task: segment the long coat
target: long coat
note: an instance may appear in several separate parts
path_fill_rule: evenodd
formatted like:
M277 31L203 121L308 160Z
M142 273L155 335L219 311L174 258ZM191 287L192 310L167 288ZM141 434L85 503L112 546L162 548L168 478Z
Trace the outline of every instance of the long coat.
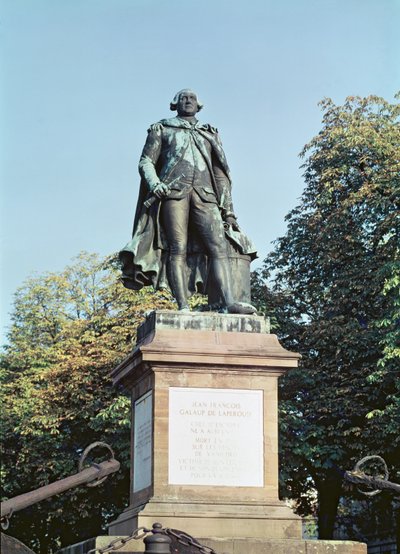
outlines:
M179 177L179 167L189 143L189 136L191 136L208 167L212 180L212 185L220 210L222 219L234 215L231 194L231 182L228 164L216 129L207 124L197 122L194 126L182 118L163 119L149 128L147 140L139 164L139 171L142 177L134 222L132 239L119 254L123 270L122 281L127 288L138 290L144 286L151 285L156 289L169 288L166 270L168 246L159 217L161 202L157 201L148 208L143 204L151 194L151 190L161 181L168 185ZM196 242L195 238L189 235L187 259L189 273L188 292L204 291L207 278L207 257L201 245ZM255 257L255 251L249 240L241 233L236 233L241 253ZM169 198L179 198L180 191L178 187L170 193ZM232 241L232 230L229 237Z

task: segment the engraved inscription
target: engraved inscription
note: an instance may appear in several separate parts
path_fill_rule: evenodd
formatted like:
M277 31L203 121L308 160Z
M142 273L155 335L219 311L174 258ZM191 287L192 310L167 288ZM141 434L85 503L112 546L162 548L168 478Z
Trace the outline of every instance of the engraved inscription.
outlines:
M263 476L264 459L263 450L263 393L259 390L217 389L170 387L169 392L169 484L263 487Z
M135 402L134 411L134 466L133 491L136 492L150 486L152 482L152 392L151 390Z

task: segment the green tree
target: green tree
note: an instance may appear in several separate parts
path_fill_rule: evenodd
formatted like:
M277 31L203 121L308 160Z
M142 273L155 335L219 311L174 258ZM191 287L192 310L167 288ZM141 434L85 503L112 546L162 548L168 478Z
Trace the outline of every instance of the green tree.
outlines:
M303 354L300 368L287 375L281 384L281 428L282 472L285 493L297 499L300 511L306 513L310 508L310 489L315 488L318 493L318 521L320 538L332 538L338 502L347 493L343 488L341 471L352 468L355 462L366 454L381 454L390 465L392 478L399 480L398 466L400 409L399 402L399 285L400 121L400 106L371 95L367 98L348 97L343 106L337 106L329 98L322 101L323 119L322 129L303 150L305 187L300 203L286 218L288 225L286 234L276 241L275 247L254 279L255 297L261 307L272 314L275 327L286 346Z
M112 388L109 371L133 349L137 327L147 310L171 307L170 296L145 290L134 292L126 290L118 280L119 271L112 259L101 260L95 255L81 254L75 262L60 273L51 273L29 279L16 293L9 340L1 359L2 401L3 409L2 423L3 465L2 469L3 499L12 497L77 472L77 461L82 450L92 442L99 440L109 442L123 468L98 488L78 488L19 512L12 517L10 532L40 553L54 552L57 548L104 532L106 523L123 510L127 503L129 488L129 454L130 402L126 392Z

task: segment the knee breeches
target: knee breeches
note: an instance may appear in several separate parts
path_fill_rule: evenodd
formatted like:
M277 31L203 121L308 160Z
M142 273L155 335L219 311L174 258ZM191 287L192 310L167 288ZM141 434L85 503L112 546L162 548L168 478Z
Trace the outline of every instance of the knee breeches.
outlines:
M202 201L194 189L187 196L179 200L173 199L164 199L161 210L161 220L167 239L171 256L175 256L186 257L188 238L189 232L193 232L201 241L204 246L205 251L211 258L218 258L227 257L227 252L223 222L217 204Z

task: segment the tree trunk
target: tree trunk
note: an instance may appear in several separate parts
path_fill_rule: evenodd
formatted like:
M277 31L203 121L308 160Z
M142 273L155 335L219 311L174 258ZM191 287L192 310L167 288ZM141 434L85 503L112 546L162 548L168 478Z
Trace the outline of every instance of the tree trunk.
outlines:
M335 476L332 476L318 482L318 531L319 539L332 539L339 501L341 496L342 486L342 481Z

